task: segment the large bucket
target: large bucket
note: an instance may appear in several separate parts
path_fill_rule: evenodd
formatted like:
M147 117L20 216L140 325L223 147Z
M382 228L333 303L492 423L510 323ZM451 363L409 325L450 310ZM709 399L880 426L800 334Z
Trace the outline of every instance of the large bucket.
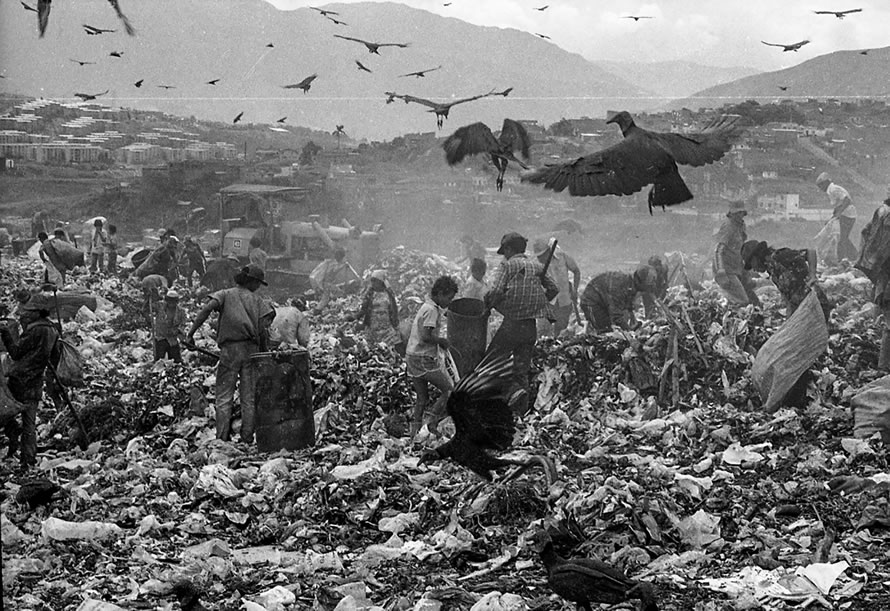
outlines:
M455 299L450 305L447 314L447 337L452 347L451 351L461 377L468 375L482 359L486 350L488 317L485 311L484 303L480 300L471 298Z
M256 437L258 450L262 452L274 452L282 449L297 450L313 445L315 440L311 382L309 371L309 352L300 350L257 353L250 358L250 365L255 370L254 402L256 411Z

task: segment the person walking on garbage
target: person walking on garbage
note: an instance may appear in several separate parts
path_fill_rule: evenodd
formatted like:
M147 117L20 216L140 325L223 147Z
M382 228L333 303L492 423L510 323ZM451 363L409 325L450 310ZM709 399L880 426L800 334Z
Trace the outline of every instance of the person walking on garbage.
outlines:
M248 258L249 264L258 265L265 273L267 265L268 255L262 248L262 241L260 237L255 235L250 240L249 244L250 248L248 254Z
M885 371L890 370L890 189L887 196L875 212L872 218L861 232L861 252L855 267L864 272L873 283L872 301L880 308L883 321L883 329L877 369Z
M572 313L577 307L577 303L581 272L579 267L575 260L564 251L561 247L557 246L548 269L548 275L555 283L560 291L552 302L555 321L552 325L545 320L546 326L553 333L548 333L555 337L568 327L569 321ZM551 242L543 239L537 239L533 244L533 254L542 265L546 263L551 246ZM569 274L573 275L570 283Z
M43 393L45 369L50 366L55 355L59 332L56 325L49 319L52 304L43 294L35 294L20 309L19 317L23 331L16 342L7 323L0 326L0 337L12 361L7 373L8 387L14 398L25 405L20 426L16 420L6 429L10 434L10 454L14 454L14 448L20 438L21 452L20 459L22 468L26 469L36 464L37 445L36 440L36 422L38 405Z
M399 310L395 295L386 278L385 270L378 269L373 271L370 276L368 288L363 297L361 306L358 312L347 316L346 321L358 320L365 330L369 343L384 343L397 350L400 354L404 355L405 348L398 330L399 324Z
M626 330L638 328L639 324L634 314L634 301L637 294L642 293L645 303L647 299L654 300L653 296L656 290L657 271L648 265L642 265L632 274L615 271L598 274L587 284L580 298L581 308L591 327L597 331L607 331L614 326Z
M183 243L183 255L181 265L187 288L192 288L193 274L197 273L199 283L206 272L206 261L203 250L199 244L190 236L185 236Z
M485 275L487 271L487 265L485 260L480 258L473 258L470 264L470 275L463 287L460 294L462 298L470 298L479 300L483 300L485 294L489 289L488 283L485 279Z
M846 259L852 262L857 258L857 250L850 239L850 235L857 218L857 212L849 193L846 189L834 183L826 172L822 172L816 179L817 186L827 194L832 208L832 216L831 221L839 222L839 233L837 245L837 260Z
M314 309L317 313L323 311L334 294L342 292L347 285L360 282L360 278L350 264L345 260L346 252L343 247L336 247L333 252L333 258L326 259L317 265L310 274L310 286L319 297Z
M153 328L154 350L154 360L158 361L162 358L169 358L178 364L182 362L180 342L184 336L185 322L185 312L180 303L180 294L171 288L165 294L163 304L159 304L154 311Z
M104 270L104 257L107 240L106 232L103 227L103 223L101 219L96 219L93 224L94 227L91 235L90 248L91 260L89 269L91 273L96 273Z
M302 299L295 297L290 299L288 305L274 308L274 318L271 324L269 332L270 347L274 350L303 349L308 349L311 336L311 329L308 318L305 314L306 304Z
M525 415L529 409L529 375L533 350L537 339L536 318L552 318L550 302L559 292L559 288L545 271L543 264L535 258L528 258L525 254L527 239L515 231L503 235L497 253L503 256L503 260L493 274L489 290L485 297L485 304L488 309L495 309L503 315L503 321L492 339L489 350L501 350L513 354L513 380L509 404L517 415Z
M449 349L451 343L443 336L445 312L459 290L456 282L451 276L441 276L434 281L429 295L416 314L410 331L406 349L406 359L407 371L417 395L410 430L411 437L417 434L423 423L423 417L429 402L429 385L431 384L440 390L441 395L431 409L431 417L428 427L431 432L436 432L438 423L444 416L444 410L447 399L454 387L454 382L445 369L444 361L439 353Z
M811 290L815 290L827 322L828 323L832 306L824 292L815 282L815 252L807 249L772 248L764 241L751 240L744 243L741 251L745 269L760 272L766 272L781 294L786 306L786 314L789 318L797 309Z
M235 287L221 290L210 295L208 303L199 311L187 334L187 346L194 346L194 335L213 312L219 312L219 320L216 340L220 350L216 376L216 434L218 439L229 441L231 433L232 410L236 379L240 379L240 396L242 420L241 442L252 443L254 437L256 421L254 397L255 373L249 362L252 355L268 350L269 327L275 314L269 302L256 292L261 286L266 285L264 271L253 264L242 268L235 277Z
M117 275L117 262L118 250L120 245L117 233L117 227L113 224L109 224L106 239L105 251L107 255L107 272L111 275Z
M747 239L744 217L748 214L744 202L740 201L730 202L726 220L724 220L716 235L716 245L713 262L713 270L715 281L722 290L730 304L743 305L752 304L759 306L759 299L754 291L754 286L749 273L745 271L741 255L741 247Z

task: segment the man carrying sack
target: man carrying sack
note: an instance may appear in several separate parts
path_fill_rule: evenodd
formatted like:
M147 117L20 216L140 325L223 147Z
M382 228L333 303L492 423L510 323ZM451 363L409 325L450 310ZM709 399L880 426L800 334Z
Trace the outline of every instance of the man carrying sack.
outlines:
M43 391L45 370L49 366L59 337L58 329L49 318L51 305L46 297L38 294L31 297L19 310L19 317L23 331L17 342L14 338L7 323L0 326L0 336L12 361L7 374L9 390L15 400L24 405L21 424L14 418L7 426L10 442L10 455L14 454L17 444L21 445L21 468L26 470L36 464L37 443L36 438L36 420L38 407Z
M187 335L186 346L194 347L194 334L214 311L219 312L217 343L220 350L216 376L216 431L218 439L229 441L231 433L232 409L236 379L240 379L239 391L242 417L241 442L252 443L256 424L254 398L255 375L250 363L250 356L268 350L269 327L275 314L270 304L255 291L262 285L266 285L264 271L255 265L247 265L234 277L236 287L220 290L210 295L208 303L198 313Z

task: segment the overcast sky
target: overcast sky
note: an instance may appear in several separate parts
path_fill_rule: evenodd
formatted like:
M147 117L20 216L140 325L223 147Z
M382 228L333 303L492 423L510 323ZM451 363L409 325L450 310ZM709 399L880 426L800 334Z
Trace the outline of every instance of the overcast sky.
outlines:
M637 2L627 0L452 0L449 6L443 6L447 0L406 0L403 4L481 25L518 29L549 36L554 44L592 60L624 60L650 62L674 59L685 59L716 66L742 66L768 70L784 68L836 50L871 48L890 46L890 0L845 1L841 0L669 0L658 2ZM280 9L327 5L311 0L266 0ZM812 41L796 53L762 45L761 41L789 44L805 39ZM841 11L860 7L863 11L840 19L830 15L816 15L815 10ZM653 17L635 22L626 15L641 15ZM348 22L347 7L342 9L342 18ZM543 12L534 9L549 4Z

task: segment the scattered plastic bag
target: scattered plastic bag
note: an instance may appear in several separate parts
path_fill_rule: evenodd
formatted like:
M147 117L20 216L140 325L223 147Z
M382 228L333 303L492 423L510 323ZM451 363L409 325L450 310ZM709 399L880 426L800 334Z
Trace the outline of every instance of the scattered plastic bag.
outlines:
M95 521L71 522L51 517L42 522L41 533L45 540L95 540L118 536L122 534L122 529L115 524Z

